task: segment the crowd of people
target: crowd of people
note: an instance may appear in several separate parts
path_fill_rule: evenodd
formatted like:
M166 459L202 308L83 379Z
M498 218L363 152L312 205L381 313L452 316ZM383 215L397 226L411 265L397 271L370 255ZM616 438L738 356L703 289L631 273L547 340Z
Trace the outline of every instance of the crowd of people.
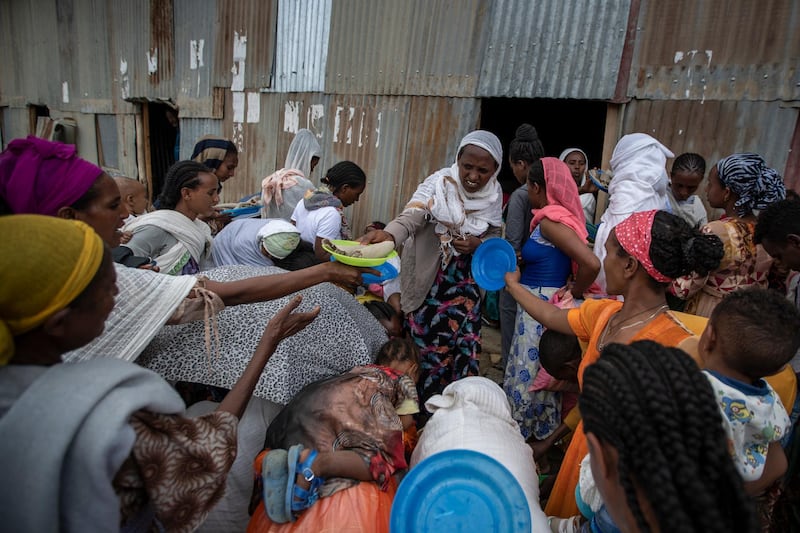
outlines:
M505 199L498 178L505 159L499 137L486 130L471 131L455 144L454 161L424 179L396 217L355 231L346 211L366 190L367 173L353 161L339 161L313 181L312 173L323 155L317 136L307 129L297 132L285 161L247 202L257 206L254 218L234 216L217 208L222 184L233 177L241 155L233 142L217 135L200 138L190 160L174 163L151 205L144 182L108 171L78 157L74 146L31 137L11 141L0 156L0 390L1 511L6 524L19 531L389 531L393 508L412 509L420 490L402 490L405 472L424 471L438 454L459 449L479 452L509 471L525 500L502 509L534 531L789 531L796 524L799 487L800 208L778 172L756 153L734 153L709 166L699 153L675 154L647 133L623 135L612 153L607 194L591 181L586 151L572 146L549 158L534 126L521 124L506 154L519 188ZM472 257L486 239L506 238L517 255L517 269L506 273L500 299L503 381L479 377L485 295L472 273ZM340 239L397 249L392 282L364 282L386 271L334 262L324 243ZM431 513L431 528L448 524ZM452 469L444 478L468 475Z

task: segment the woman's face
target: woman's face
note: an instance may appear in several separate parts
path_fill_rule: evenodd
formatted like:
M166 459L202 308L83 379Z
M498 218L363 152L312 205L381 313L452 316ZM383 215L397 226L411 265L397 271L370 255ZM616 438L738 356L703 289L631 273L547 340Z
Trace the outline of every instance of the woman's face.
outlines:
M116 273L110 253L106 250L98 273L84 292L70 307L71 312L69 316L70 323L68 326L72 336L69 349L75 349L87 344L103 332L106 320L114 308L115 298L119 291L116 284Z
M546 196L546 191L542 187L537 184L533 184L528 182L527 190L529 202L533 209L540 209L544 207L548 204Z
M586 158L581 152L573 151L567 155L564 161L569 168L573 178L579 186L584 174L586 170Z
M200 184L194 189L185 187L181 190L182 202L188 211L196 216L210 217L214 215L214 207L219 201L217 177L209 172L199 172Z
M605 246L606 254L603 261L603 269L605 274L607 293L616 295L621 294L625 283L623 273L629 257L625 253L622 258L618 253L621 247L616 237L615 229L612 229L606 241Z
M219 167L215 170L215 174L221 184L222 183L233 177L239 161L238 154L230 152L228 152Z
M466 145L457 161L459 172L459 177L463 187L468 193L475 193L481 190L488 182L497 168L497 163L488 151L477 146L473 145Z
M725 195L727 191L719 178L718 172L716 166L713 166L709 173L707 187L707 198L710 206L714 208L724 208L726 202Z
M680 201L685 201L696 192L703 179L703 175L698 171L692 172L684 170L678 170L671 174L670 186L674 197Z
M318 164L320 160L321 159L317 156L312 156L312 157L310 161L310 171L312 174L314 170Z
M119 189L115 181L104 172L97 180L93 186L96 191L96 195L87 208L81 211L75 211L75 218L84 222L92 227L108 246L112 248L119 246L121 234L120 229L128 215L127 207L122 203Z
M525 183L527 179L530 166L528 163L522 160L512 161L514 160L509 159L509 163L511 167L514 176L519 183L521 185Z
M365 191L365 184L355 186L346 184L340 187L334 194L342 203L344 207L348 207L359 200L360 196Z

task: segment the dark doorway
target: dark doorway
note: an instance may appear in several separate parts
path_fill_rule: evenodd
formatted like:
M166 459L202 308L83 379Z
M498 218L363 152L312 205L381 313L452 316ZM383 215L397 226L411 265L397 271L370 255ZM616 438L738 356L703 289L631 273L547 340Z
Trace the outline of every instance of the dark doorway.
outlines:
M503 145L505 158L499 179L505 193L511 193L518 185L507 162L507 150L518 126L528 122L536 128L545 150L546 155L556 157L566 148L577 147L585 151L589 161L589 168L600 165L603 147L607 103L600 101L556 99L530 99L491 98L482 100L481 113L481 128L495 133L500 139Z
M174 107L167 103L155 102L146 102L142 104L144 110L145 128L149 136L148 151L149 168L147 173L150 180L149 190L153 192L151 200L155 200L162 190L164 179L169 169L176 161L176 146L178 142L178 115Z

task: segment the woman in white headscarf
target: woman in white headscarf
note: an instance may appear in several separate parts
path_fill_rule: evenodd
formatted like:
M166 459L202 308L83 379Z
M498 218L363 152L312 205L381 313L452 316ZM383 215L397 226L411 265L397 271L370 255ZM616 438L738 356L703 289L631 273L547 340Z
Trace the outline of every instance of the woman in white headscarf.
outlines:
M451 382L470 375L478 375L478 359L480 351L481 303L478 287L471 275L471 257L484 238L500 236L502 203L502 191L497 178L503 159L501 143L495 134L478 129L466 135L459 144L455 163L436 172L421 183L401 214L388 224L384 230L375 230L362 237L361 242L366 244L391 240L398 246L403 245L401 284L401 305L411 337L421 350L421 371L418 383L421 403L440 392Z
M290 145L283 168L268 176L262 182L262 218L280 218L288 221L296 205L303 197L308 190L314 190L315 186L310 182L310 177L322 154L321 148L314 134L309 129L300 129Z
M233 265L274 266L289 255L298 246L300 239L300 232L295 226L288 222L280 219L271 219L267 220L247 218L234 221L216 235L212 249L212 255L215 266Z
M595 193L597 189L589 179L587 175L587 171L589 163L587 155L582 149L573 147L565 149L560 155L559 159L567 164L576 183L579 189L580 196L580 200L586 222L594 223L596 207L596 200Z
M594 251L600 260L601 267L606 254L605 242L614 227L633 213L651 210L669 210L667 192L669 181L666 169L666 160L675 156L669 149L652 137L643 133L635 133L621 137L614 150L610 162L614 176L609 186L609 203L603 215L595 238ZM602 267L596 282L605 290L605 273Z

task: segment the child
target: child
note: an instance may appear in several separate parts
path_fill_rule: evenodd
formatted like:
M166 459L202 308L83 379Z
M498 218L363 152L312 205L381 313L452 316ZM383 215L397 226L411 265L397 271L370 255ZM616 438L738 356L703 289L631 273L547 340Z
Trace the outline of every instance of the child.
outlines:
M582 352L577 337L549 329L544 331L540 340L539 351L540 364L544 372L540 370L531 388L533 390L549 390L562 392L562 422L547 438L537 441L531 441L531 446L534 452L534 457L544 465L543 456L555 443L560 441L574 429L580 419L577 411L572 413L573 407L577 404L578 382L578 368L580 364Z
M262 467L266 511L273 523L281 523L294 520L294 515L313 505L319 497L326 497L364 481L375 481L383 491L387 489L392 474L407 467L403 442L403 429L411 424L413 415L419 411L415 382L419 367L419 353L414 343L406 339L399 338L388 341L380 350L374 365L356 367L344 374L319 381L307 386L294 397L268 427L265 447L271 450L256 460Z
M745 289L729 293L714 309L700 340L699 351L707 377L712 386L723 417L731 455L741 476L745 481L745 488L752 496L761 494L783 475L787 467L787 460L779 442L791 426L786 410L772 387L761 378L777 373L791 360L800 345L800 313L784 298L775 292L761 289Z
M670 176L670 185L668 191L668 198L673 213L682 218L694 228L703 227L707 222L707 212L701 200L695 193L704 178L706 167L706 163L702 156L695 153L685 153L680 155L674 160Z
M726 449L725 435L710 385L691 358L679 349L665 347L651 341L639 341L626 345L610 343L597 361L585 369L579 407L582 415L593 476L607 508L595 516L593 525L607 525L610 518L621 531L708 532L750 532L755 530L755 518L739 477ZM570 525L554 519L550 526Z

